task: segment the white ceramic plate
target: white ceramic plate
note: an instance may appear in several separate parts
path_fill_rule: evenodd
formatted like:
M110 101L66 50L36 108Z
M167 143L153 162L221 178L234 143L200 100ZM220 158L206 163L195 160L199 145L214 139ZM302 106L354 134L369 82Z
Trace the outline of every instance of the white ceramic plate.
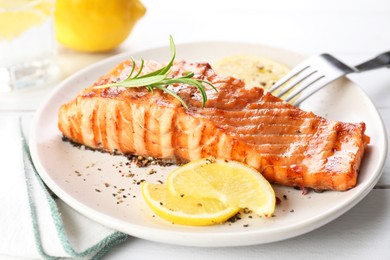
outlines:
M275 217L267 219L246 215L240 220L233 223L204 227L194 227L175 225L152 215L154 215L144 202L140 190L139 181L143 179L150 181L165 180L165 176L173 168L150 167L158 171L153 175L146 174L151 170L127 165L127 158L77 148L61 140L62 135L57 128L57 111L61 105L74 97L78 91L90 85L100 76L106 73L118 63L128 58L130 54L122 54L100 62L77 73L60 84L38 111L34 121L30 138L30 146L33 160L43 180L61 199L81 213L107 226L144 239L174 244L207 247L248 245L266 243L290 238L313 230L335 219L359 202L374 186L380 177L386 156L387 144L384 127L375 107L363 92L355 85L346 79L340 80L322 90L301 106L304 109L329 118L351 122L364 121L367 125L367 133L372 139L362 163L357 187L345 192L325 192L320 194L312 192L306 195L292 188L275 186L276 193L282 203L276 207ZM303 58L298 55L287 51L254 44L217 42L184 44L177 46L178 59L182 58L191 61L207 61L212 63L224 57L237 54L244 54L267 57L292 67ZM140 57L165 62L171 57L168 46L132 54L136 58ZM118 199L113 195L119 193L126 198Z

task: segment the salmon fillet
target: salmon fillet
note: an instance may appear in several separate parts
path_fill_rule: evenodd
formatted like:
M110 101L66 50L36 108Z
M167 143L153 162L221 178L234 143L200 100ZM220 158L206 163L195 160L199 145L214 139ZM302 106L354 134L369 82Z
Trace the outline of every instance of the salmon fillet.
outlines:
M176 62L171 69L170 77L180 76L187 71L195 72L195 78L211 81L218 90L207 89L208 101L203 109L201 96L195 87L177 84L169 87L185 101L189 108L185 109L177 99L158 90L151 93L145 88L133 88L115 87L98 89L93 87L124 80L130 72L132 63L126 60L97 81L91 86L83 90L70 102L60 107L58 125L63 135L74 142L96 149L113 153L142 155L177 162L186 162L210 156L243 162L257 169L269 182L284 185L312 188L318 190L348 190L357 184L358 171L365 148L369 141L369 137L365 135L365 123L345 123L323 118L295 107L267 93L261 87L245 88L245 82L235 78L217 75L207 63ZM162 66L154 61L147 61L142 73L148 73Z

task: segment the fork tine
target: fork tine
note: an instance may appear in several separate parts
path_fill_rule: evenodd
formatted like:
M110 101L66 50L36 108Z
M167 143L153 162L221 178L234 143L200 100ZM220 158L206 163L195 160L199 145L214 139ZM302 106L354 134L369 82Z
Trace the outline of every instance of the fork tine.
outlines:
M307 88L308 88L323 78L324 78L324 75L323 75L316 73L316 75L311 76L313 77L308 78L299 85L290 93L286 97L282 98L287 102L291 101L293 99L298 95L304 90Z
M299 83L304 82L313 77L316 77L317 72L315 69L314 71L312 67L308 67L300 73L295 76L291 81L284 84L282 89L279 93L275 93L275 96L280 97L284 96L287 93L293 89L299 84L300 87L303 83L301 84Z
M296 101L295 99L295 101L292 104L295 106L297 106L302 102L321 89L326 86L330 83L336 80L338 78L330 78L322 77L322 78L312 83L307 90L303 91ZM290 98L290 96L288 101L295 97Z
M294 68L283 77L276 82L268 91L268 92L272 93L278 89L289 80L294 77L298 74L305 70L309 67L309 64L306 65L305 61L304 63L299 64L298 66Z
M277 82L275 84L268 92L291 103L296 106L298 105L323 87L327 85L334 80L352 72L357 72L356 68L348 66L339 60L328 54L325 53L312 57L299 64L285 76Z

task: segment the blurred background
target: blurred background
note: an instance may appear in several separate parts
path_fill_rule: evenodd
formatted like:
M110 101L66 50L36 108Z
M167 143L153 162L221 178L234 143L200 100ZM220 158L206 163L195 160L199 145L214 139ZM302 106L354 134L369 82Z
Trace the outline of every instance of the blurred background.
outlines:
M205 0L189 1L167 0L162 1L148 0L135 1L129 0L104 1L100 0L58 0L59 10L56 10L56 19L62 16L62 21L56 21L57 39L64 38L65 29L59 28L59 24L88 29L80 17L87 16L91 17L92 4L103 12L108 13L106 24L119 33L126 33L125 25L113 26L124 13L131 13L128 23L132 29L128 36L124 37L124 41L105 51L90 52L80 51L67 47L63 44L57 43L57 61L60 68L59 81L79 70L97 61L122 52L132 52L153 47L167 45L168 35L172 34L177 44L195 41L231 41L252 42L286 49L307 55L329 52L352 65L389 49L390 38L386 36L390 23L390 3L386 0L357 0L352 2L348 0L319 0L315 1L305 0L278 0L272 1L256 0L235 0L215 1ZM30 109L36 106L45 90L45 86L33 91L22 91L18 93L0 95L0 108L17 108ZM379 95L377 105L386 104L390 98L389 94L383 96L381 86L390 85L390 73L380 70L358 75L349 76L373 89L369 95ZM95 28L85 32L85 36L105 34L105 28ZM21 95L27 95L31 102L22 105L14 99ZM72 8L75 10L71 16L64 11ZM115 9L115 1L124 7Z

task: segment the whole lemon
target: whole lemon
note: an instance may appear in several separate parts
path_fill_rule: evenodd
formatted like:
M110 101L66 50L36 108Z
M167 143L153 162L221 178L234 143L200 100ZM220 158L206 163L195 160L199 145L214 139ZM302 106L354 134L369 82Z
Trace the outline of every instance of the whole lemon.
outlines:
M69 48L80 51L91 52L104 52L115 48L125 40L138 20L145 14L146 9L139 0L57 0L55 7L55 26L57 39L60 43Z

